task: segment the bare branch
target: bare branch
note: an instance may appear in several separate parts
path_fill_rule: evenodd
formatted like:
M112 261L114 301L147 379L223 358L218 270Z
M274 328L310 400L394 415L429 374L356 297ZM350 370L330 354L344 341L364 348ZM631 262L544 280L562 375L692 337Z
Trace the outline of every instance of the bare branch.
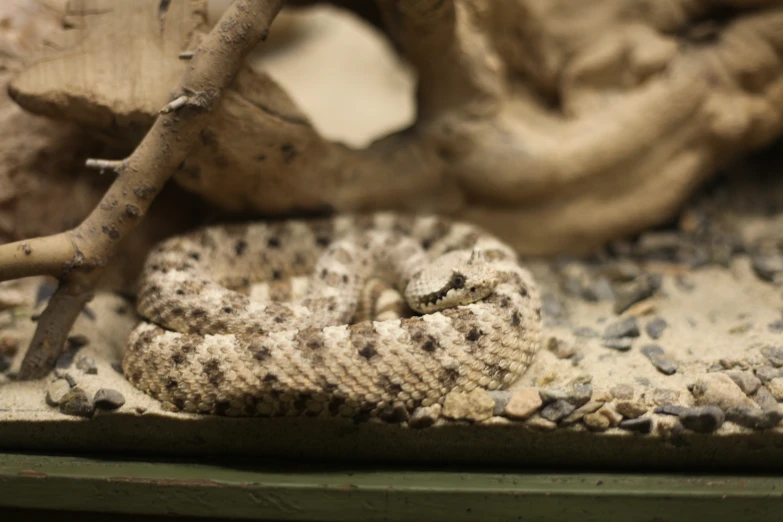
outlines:
M54 236L0 246L0 280L44 273L60 277L60 286L39 320L35 336L22 364L19 377L28 379L43 377L61 352L67 335L84 303L90 300L104 265L116 254L118 246L145 214L165 183L182 163L208 121L211 110L220 97L224 89L229 86L248 52L266 38L270 25L283 5L283 0L236 0L225 12L220 20L196 49L179 86L174 92L174 101L165 107L148 133L130 157L120 163L125 174L115 180L96 209L77 228ZM114 167L118 163L98 160L92 165Z

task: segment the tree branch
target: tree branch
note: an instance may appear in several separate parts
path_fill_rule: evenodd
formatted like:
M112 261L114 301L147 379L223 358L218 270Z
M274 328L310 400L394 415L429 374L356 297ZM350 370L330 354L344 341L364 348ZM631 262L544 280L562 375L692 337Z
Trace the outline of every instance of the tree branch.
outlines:
M46 274L58 277L61 284L40 318L34 338L23 362L19 375L23 379L40 378L50 371L52 364L61 352L67 335L84 303L90 300L103 268L114 256L120 243L143 217L165 183L185 160L189 151L208 122L210 113L225 88L229 86L248 52L265 39L272 22L282 6L284 0L236 0L194 52L180 84L148 133L130 157L118 163L111 163L119 175L95 210L75 229L52 236L0 246L0 279Z

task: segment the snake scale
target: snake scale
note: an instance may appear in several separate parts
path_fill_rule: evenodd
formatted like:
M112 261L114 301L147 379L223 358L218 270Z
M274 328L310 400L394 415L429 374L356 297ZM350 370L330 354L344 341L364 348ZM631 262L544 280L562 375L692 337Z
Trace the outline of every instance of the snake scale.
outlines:
M451 391L494 390L506 388L528 368L538 349L541 326L539 294L531 274L518 263L515 252L499 240L474 226L437 217L381 213L316 219L210 226L162 242L149 254L139 281L137 307L144 320L133 330L123 361L123 372L133 385L162 402L165 410L239 416L319 415L404 420L417 408L441 403ZM378 311L362 305L373 282L382 284L374 297L389 306L392 294L402 295L412 311L379 318Z

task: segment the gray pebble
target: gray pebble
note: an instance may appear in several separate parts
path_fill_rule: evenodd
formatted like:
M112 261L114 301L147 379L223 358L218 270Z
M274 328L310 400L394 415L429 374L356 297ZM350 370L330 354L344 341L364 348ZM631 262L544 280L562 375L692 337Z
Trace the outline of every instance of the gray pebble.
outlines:
M634 390L632 386L628 384L621 383L616 385L609 389L609 393L615 398L621 400L629 400L633 399L634 394Z
M59 404L59 408L61 412L68 415L77 416L90 417L94 411L94 405L92 401L85 391L77 386L69 390L63 397Z
M602 336L606 339L611 339L627 337L638 337L640 333L637 320L635 317L632 316L610 323L605 329Z
M783 376L783 370L767 365L754 368L754 374L760 379L763 384L775 378Z
M677 232L671 231L656 231L645 233L641 235L635 245L634 253L645 258L654 258L660 260L672 261L676 259L676 254L680 247L682 241L680 236Z
M689 409L687 407L678 405L670 404L667 404L656 407L654 410L654 413L665 415L679 416L682 413Z
M65 396L71 389L71 385L64 379L57 379L48 385L46 395L46 402L51 406L58 406Z
M778 405L776 400L770 391L765 386L761 386L753 396L752 398L754 402L760 406L764 410L769 410L777 408Z
M765 281L774 283L783 280L783 255L776 253L770 253L768 254L757 254L751 257L751 264L754 271L759 278Z
M678 363L674 361L666 355L663 349L658 345L650 344L641 348L641 353L646 356L657 370L666 375L671 375L677 372L678 367Z
M589 302L608 301L614 300L615 296L611 285L607 279L599 276L592 280L587 284L581 287L580 295L584 300Z
M549 337L546 342L546 348L551 352L559 359L567 359L571 357L576 353L576 349L573 344L563 339L555 337Z
M68 337L67 342L70 348L74 350L78 350L80 348L89 344L89 339L85 335L81 334L76 334Z
M565 311L562 303L554 293L547 293L541 296L541 310L542 316L545 320L549 320L556 323L565 316Z
M655 292L660 286L661 281L659 276L646 275L639 278L629 283L620 285L616 285L614 289L615 299L613 310L615 314L620 314L636 303L654 295Z
M495 401L495 405L493 411L493 415L497 416L502 415L506 407L510 400L511 396L511 392L507 391L499 391L489 391L488 393L491 398Z
M619 428L629 431L646 434L651 433L653 424L651 417L638 417L640 418L629 419L621 421L618 425Z
M4 373L8 371L10 368L12 363L12 359L8 356L4 354L0 353L0 373Z
M655 388L652 393L652 398L655 403L661 405L669 404L673 404L677 402L680 396L680 391L671 389L663 388Z
M560 425L568 425L573 424L583 419L584 416L588 414L593 413L600 409L605 403L601 401L595 401L591 400L576 409L570 414L560 421Z
M119 391L109 388L100 388L95 394L93 398L94 406L100 409L116 409L125 404L125 398Z
M645 330L648 335L653 339L659 339L663 333L668 326L668 324L663 318L657 317L647 323Z
M629 337L623 338L607 338L602 340L601 342L604 347L610 348L619 351L629 351L632 347L634 339Z
M773 333L783 333L783 320L779 320L771 322L767 326L769 331Z
M112 368L118 373L122 375L123 373L123 371L121 363L117 362L112 362L111 365Z
M679 419L683 426L686 428L699 433L710 433L715 431L723 424L725 417L723 410L716 406L699 406L701 407L687 408L679 414Z
M408 425L413 428L424 428L432 426L440 418L441 408L441 404L434 404L427 407L420 407L414 410L408 421Z
M783 367L783 347L779 346L774 346L769 345L762 347L761 352L764 356L771 364L777 368Z
M559 400L563 400L577 407L582 405L589 401L592 396L592 385L588 382L575 380L570 383L569 389L565 390L561 389L542 389L538 391L541 399L544 404L548 404Z
M66 370L70 368L73 364L77 349L69 349L60 354L56 362L55 368L58 370Z
M95 361L92 357L87 356L83 356L78 359L76 365L77 369L81 370L87 374L93 375L98 373L98 370Z
M749 371L734 370L730 370L725 372L740 388L745 394L750 396L756 392L761 385L761 380Z
M760 430L772 428L778 425L783 418L783 411L777 408L764 410L743 406L738 406L727 409L726 413L726 420L745 427Z
M69 373L65 372L58 373L56 372L57 376L62 379L66 380L69 384L72 387L76 386L76 382L75 380Z
M595 330L589 327L578 327L573 330L574 335L584 338L595 338L599 337L599 333Z
M576 409L576 406L565 400L560 399L551 403L542 409L540 412L541 417L551 421L556 422L570 414Z

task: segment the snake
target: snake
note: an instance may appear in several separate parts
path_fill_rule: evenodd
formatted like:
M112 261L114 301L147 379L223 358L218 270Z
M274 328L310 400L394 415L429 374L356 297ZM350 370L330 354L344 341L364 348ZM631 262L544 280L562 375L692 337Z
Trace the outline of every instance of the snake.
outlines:
M379 212L318 218L263 221L205 226L162 241L149 252L137 284L137 310L142 319L131 333L122 361L123 374L135 387L158 400L166 411L213 415L278 417L283 416L376 417L389 422L405 422L417 409L440 405L451 392L506 390L529 368L540 346L541 322L540 296L534 278L511 247L476 226L439 216Z

